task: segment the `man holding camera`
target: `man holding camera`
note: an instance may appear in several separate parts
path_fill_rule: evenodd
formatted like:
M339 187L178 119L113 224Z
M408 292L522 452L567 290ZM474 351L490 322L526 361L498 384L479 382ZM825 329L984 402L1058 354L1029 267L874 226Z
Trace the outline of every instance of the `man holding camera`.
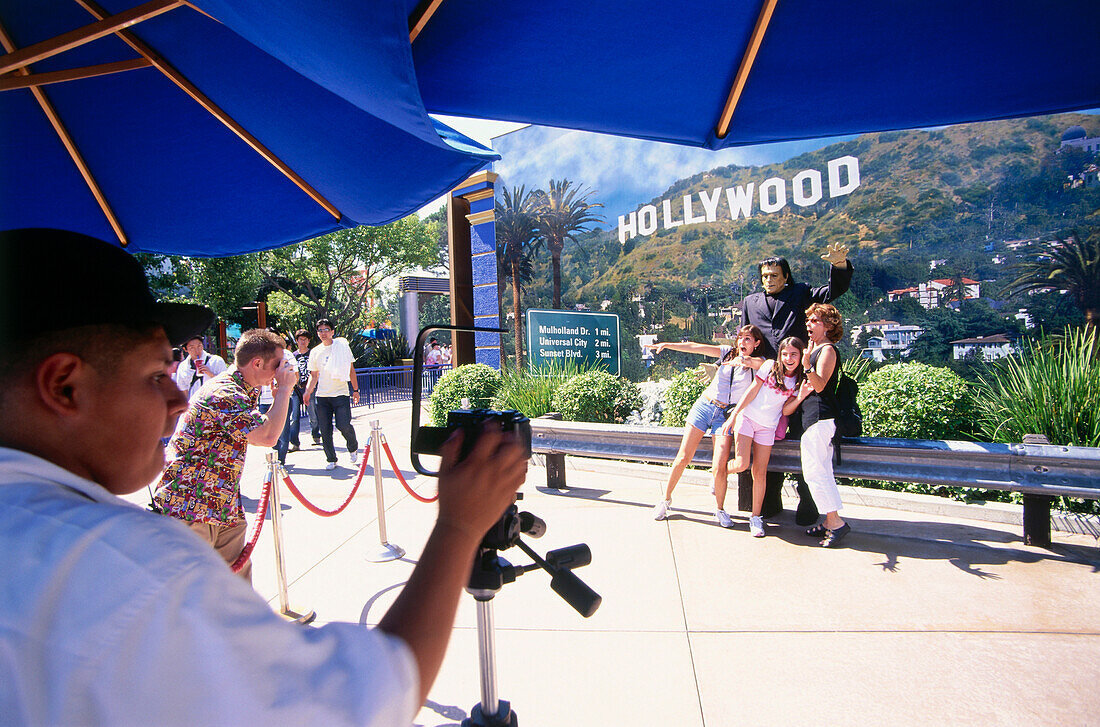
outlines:
M287 417L287 409L297 372L285 357L285 341L269 330L253 329L243 333L236 347L234 365L192 396L187 411L168 445L169 460L153 499L163 514L180 519L209 544L231 565L236 561L244 547L247 527L240 496L240 482L248 445L273 448L281 439ZM265 409L257 405L261 388L270 386L276 381L272 403ZM251 583L251 564L248 560L238 573Z
M227 364L222 357L204 352L203 339L201 335L194 335L183 346L186 356L177 369L174 376L177 384L187 395L190 400L205 383L223 372L227 369Z
M0 710L5 724L241 724L408 725L423 703L442 662L460 596L483 534L502 514L526 476L524 448L499 432L485 431L466 458L458 462L460 434L443 447L437 520L407 584L376 629L338 622L313 629L286 622L179 521L144 510L117 497L142 489L165 466L162 438L171 433L188 400L168 375L172 345L207 328L213 315L199 306L155 303L138 262L117 247L73 232L40 229L0 232L0 335L9 344L0 350L0 404L19 415L0 418L0 552L4 552L6 588L0 589Z

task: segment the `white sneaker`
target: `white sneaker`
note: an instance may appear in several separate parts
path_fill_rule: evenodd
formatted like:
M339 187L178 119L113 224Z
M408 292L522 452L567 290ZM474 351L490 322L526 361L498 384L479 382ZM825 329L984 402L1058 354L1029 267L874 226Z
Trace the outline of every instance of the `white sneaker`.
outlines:
M668 515L668 511L671 505L671 500L663 500L654 507L653 514L653 518L658 521L666 519Z
M356 450L349 453L349 457L350 463L354 465L357 464L358 458L358 451Z
M719 525L724 528L732 528L733 524L732 520L728 514L724 509L718 509L715 513L716 520Z
M765 537L765 532L762 516L751 516L749 522L749 527L751 535L754 537L760 538Z
M326 470L333 470L337 467L336 462L328 462L325 467Z

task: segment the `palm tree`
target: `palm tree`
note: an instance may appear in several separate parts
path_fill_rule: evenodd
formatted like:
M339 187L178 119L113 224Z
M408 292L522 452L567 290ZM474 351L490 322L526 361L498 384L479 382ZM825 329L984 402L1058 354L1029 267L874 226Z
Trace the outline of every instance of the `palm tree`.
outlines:
M495 205L495 219L498 261L511 281L515 324L515 351L517 368L523 365L523 317L521 299L523 285L531 280L531 259L538 247L538 221L536 215L538 196L534 193L528 194L524 186L511 189L503 188L503 205L499 200Z
M1100 321L1100 231L1094 231L1083 242L1077 233L1052 241L1048 251L1014 265L1017 276L1008 286L1010 295L1051 288L1067 291L1085 316L1087 329L1095 329Z
M548 192L535 193L541 196L538 214L538 223L542 237L546 242L552 257L553 279L553 308L561 309L561 256L566 240L576 240L576 233L587 231L590 223L602 221L602 217L592 214L591 210L604 206L600 203L592 203L587 200L595 192L572 188L572 182L568 180L556 180L551 179Z

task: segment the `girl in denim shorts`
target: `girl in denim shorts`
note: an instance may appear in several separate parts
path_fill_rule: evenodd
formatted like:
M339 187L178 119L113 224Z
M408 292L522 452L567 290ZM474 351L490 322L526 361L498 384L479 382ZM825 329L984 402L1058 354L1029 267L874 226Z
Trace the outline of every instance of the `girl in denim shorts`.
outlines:
M713 470L716 505L715 519L723 527L732 527L732 520L724 509L730 440L716 435L725 421L727 411L738 402L753 380L753 371L764 363L764 359L753 355L764 338L762 332L755 326L743 326L738 332L736 347L685 342L681 343L664 342L649 346L659 352L667 349L716 357L718 366L717 374L695 403L688 414L679 450L673 462L666 488L665 497L653 510L654 520L663 520L668 516L672 494L686 466L693 458L700 442L707 432L711 432L714 438Z

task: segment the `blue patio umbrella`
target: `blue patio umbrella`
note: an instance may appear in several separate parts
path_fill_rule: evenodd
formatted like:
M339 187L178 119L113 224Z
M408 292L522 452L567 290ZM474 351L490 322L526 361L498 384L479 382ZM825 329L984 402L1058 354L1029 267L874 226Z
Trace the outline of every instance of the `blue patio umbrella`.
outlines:
M654 0L562 0L558 2L443 0L413 42L413 56L421 93L429 112L565 127L712 148L1100 108L1100 65L1095 60L1100 31L1100 2L1093 0L728 0L724 2L661 2ZM416 12L417 0L405 0L409 13Z
M583 129L709 148L1100 108L1100 68L1093 55L1100 28L1100 4L1094 0L896 0L732 0L727 2L583 1L391 0L192 0L154 0L135 6L134 0L0 0L7 55L0 62L0 228L49 225L127 241L129 249L218 256L276 246L355 224L380 224L407 214L484 165L493 154L428 117L427 112ZM108 24L105 36L51 56L94 23Z
M392 2L201 2L202 11L176 0L137 3L133 0L0 0L0 32L7 53L0 61L0 228L61 227L126 244L127 249L212 257L274 247L357 224L383 224L411 213L494 159L494 153L427 117L416 86L404 5Z

